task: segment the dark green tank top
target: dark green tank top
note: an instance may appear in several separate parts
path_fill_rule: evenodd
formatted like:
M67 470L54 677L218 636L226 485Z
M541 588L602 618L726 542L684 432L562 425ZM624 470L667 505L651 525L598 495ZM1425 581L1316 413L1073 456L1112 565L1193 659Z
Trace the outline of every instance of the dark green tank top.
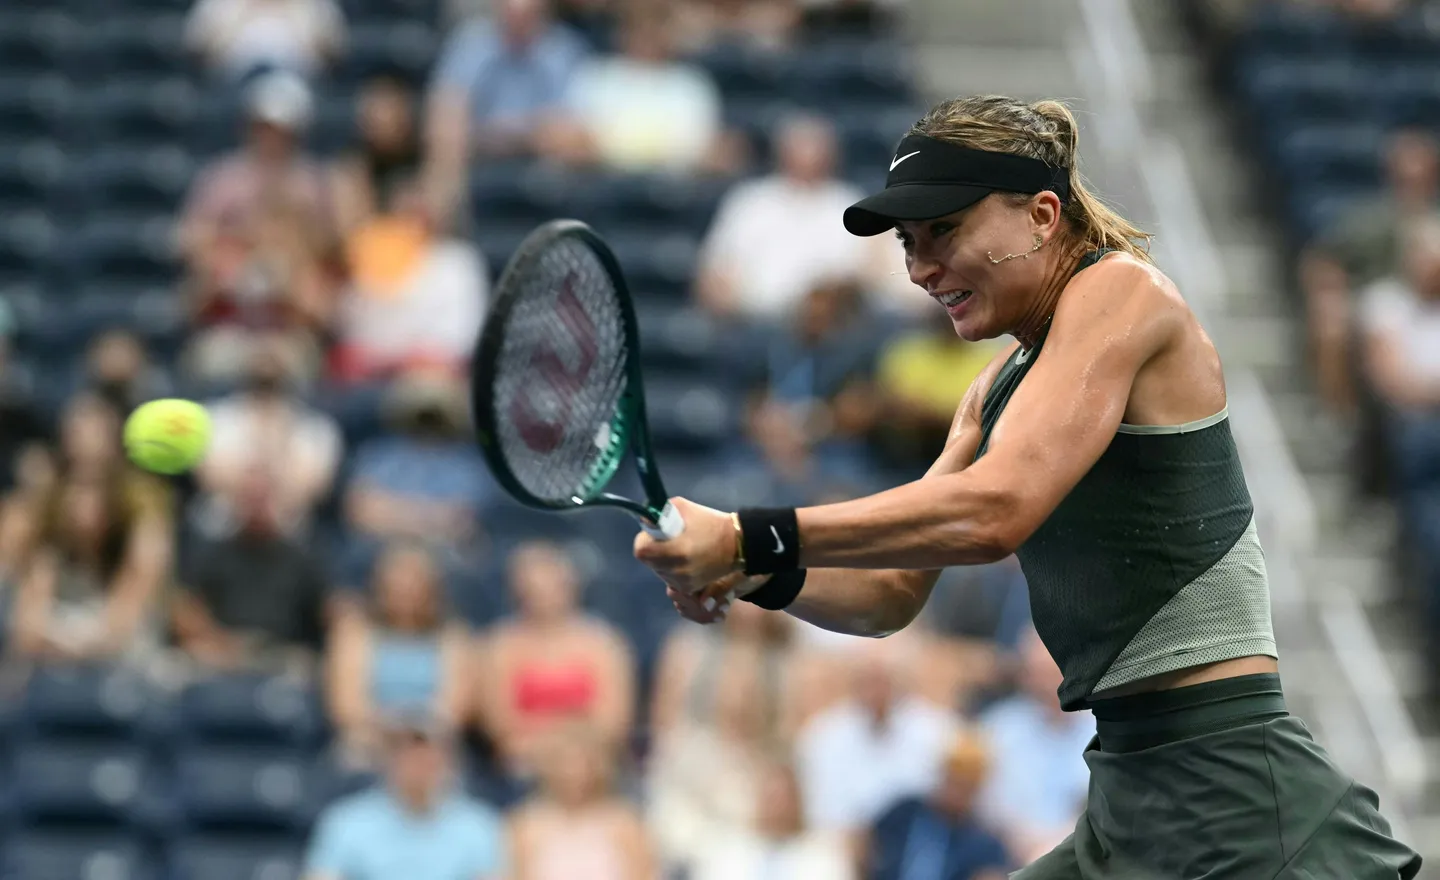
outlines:
M1098 461L1017 553L1028 582L1035 628L1064 674L1059 698L1067 711L1081 708L1116 661L1177 594L1212 570L1246 536L1260 554L1252 533L1253 508L1228 422L1223 413L1192 425L1154 428L1123 426ZM1196 655L1203 661L1226 658L1214 646L1245 641L1247 653L1273 651L1263 564L1248 560L1221 573L1211 603L1235 601L1236 609L1220 609L1217 626L1223 630L1234 623L1241 636L1202 637ZM1017 350L998 373L982 404L982 435L976 458L986 454L993 430L1015 390L1043 355L1043 338L1028 352ZM1182 668L1187 661L1166 656L1168 641L1184 642L1195 634L1172 635L1188 627L1189 613L1156 636L1152 627L1147 648L1149 668L1136 674ZM1104 252L1088 254L1076 271L1091 267ZM1264 601L1264 610L1239 606Z

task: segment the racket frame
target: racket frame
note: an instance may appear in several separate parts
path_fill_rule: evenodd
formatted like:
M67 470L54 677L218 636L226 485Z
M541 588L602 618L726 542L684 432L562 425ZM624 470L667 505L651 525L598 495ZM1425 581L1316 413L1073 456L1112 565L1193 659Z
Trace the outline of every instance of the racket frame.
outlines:
M670 534L681 528L653 455L643 390L638 324L629 288L616 256L601 236L585 222L572 219L558 219L542 224L525 237L507 264L495 288L496 298L476 345L471 367L471 401L478 447L498 482L519 503L537 509L562 512L600 506L622 509L641 519L642 524ZM504 345L504 328L521 295L514 279L555 242L567 238L578 240L597 257L614 286L626 347L624 388L609 426L608 447L588 475L581 495L558 501L544 499L532 494L514 474L499 443L497 402L488 369L498 362ZM603 490L616 474L627 450L633 455L646 501L641 502Z

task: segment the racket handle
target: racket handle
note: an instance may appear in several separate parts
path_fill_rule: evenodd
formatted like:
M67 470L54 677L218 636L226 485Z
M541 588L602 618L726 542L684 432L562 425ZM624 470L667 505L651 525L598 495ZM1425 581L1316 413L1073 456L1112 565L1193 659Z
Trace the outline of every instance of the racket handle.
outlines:
M656 525L652 525L647 521L641 518L640 522L642 529L654 539L662 541L673 539L683 533L685 524L678 510L671 504L667 502L663 509Z

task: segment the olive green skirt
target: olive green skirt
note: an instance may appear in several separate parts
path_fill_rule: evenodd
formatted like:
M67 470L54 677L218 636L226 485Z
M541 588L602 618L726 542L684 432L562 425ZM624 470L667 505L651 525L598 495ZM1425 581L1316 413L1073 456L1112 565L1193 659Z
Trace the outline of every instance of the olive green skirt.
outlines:
M1395 840L1379 811L1377 795L1342 772L1312 738L1304 724L1287 713L1277 674L1238 677L1174 690L1092 702L1098 733L1084 754L1091 775L1086 809L1073 833L1061 845L1011 877L1026 880L1142 878L1149 880L1244 878L1248 880L1386 880L1415 878L1422 862L1414 851Z

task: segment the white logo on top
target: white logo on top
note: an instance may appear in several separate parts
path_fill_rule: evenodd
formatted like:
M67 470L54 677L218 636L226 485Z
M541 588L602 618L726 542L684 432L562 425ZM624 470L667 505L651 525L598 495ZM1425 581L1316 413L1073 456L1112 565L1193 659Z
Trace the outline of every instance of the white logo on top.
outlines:
M894 158L890 166L890 170L893 171L896 167L907 159L918 154L919 150L914 152Z

